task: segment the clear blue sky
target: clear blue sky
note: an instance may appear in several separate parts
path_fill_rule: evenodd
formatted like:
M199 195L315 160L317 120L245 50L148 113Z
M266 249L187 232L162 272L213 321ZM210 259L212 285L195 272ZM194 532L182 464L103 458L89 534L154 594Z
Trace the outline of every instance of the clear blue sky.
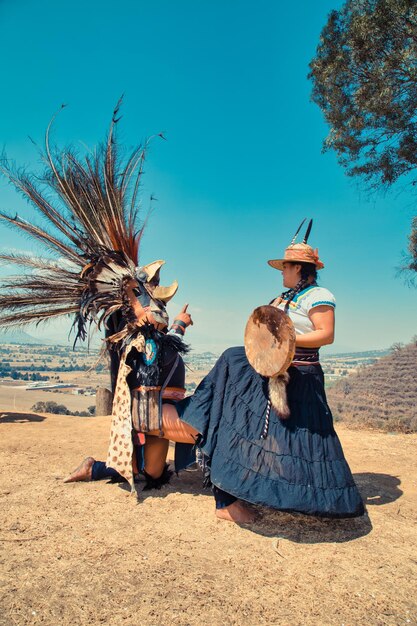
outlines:
M177 278L181 285L170 314L188 301L196 324L187 334L195 350L218 350L241 343L247 318L254 307L270 300L282 290L280 273L266 265L266 259L280 257L302 217L315 218L311 241L327 266L321 273L321 284L334 292L337 299L337 341L327 352L381 348L409 339L417 333L415 313L417 291L406 286L396 272L406 245L416 199L402 184L388 196L369 197L345 175L333 155L320 153L326 130L320 109L310 102L311 85L307 79L308 67L329 11L341 5L337 0L285 2L221 0L98 1L44 2L5 0L0 2L0 45L2 62L0 137L9 157L36 170L39 158L28 136L41 143L46 125L62 102L69 105L57 118L53 136L56 143L91 147L104 137L115 103L122 92L126 95L118 137L130 147L149 135L164 130L168 141L155 141L149 153L143 187L144 208L151 192L158 198L143 244L141 263L165 258L164 283ZM4 181L0 181L0 206L35 220L34 213ZM0 225L3 248L27 249L29 243ZM69 321L35 332L65 341Z

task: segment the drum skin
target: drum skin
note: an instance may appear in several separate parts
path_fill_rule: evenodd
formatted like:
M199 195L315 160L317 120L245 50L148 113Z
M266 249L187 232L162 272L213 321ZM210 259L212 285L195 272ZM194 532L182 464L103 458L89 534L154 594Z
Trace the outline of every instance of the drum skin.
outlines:
M246 325L244 342L246 355L250 364L260 375L271 378L283 374L289 367L294 357L295 351L296 335L294 326L288 315L279 309L270 305L264 305L255 309L251 315Z

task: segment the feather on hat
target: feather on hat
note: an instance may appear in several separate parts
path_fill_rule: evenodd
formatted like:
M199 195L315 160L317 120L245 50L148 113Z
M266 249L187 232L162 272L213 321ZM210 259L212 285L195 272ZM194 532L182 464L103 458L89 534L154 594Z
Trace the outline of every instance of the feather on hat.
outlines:
M306 219L304 219L298 228L289 246L285 249L284 258L278 259L268 260L268 264L274 268L282 271L284 262L292 262L309 263L314 264L317 270L324 269L324 264L319 258L318 249L313 249L307 242L312 228L313 220L310 220L302 243L296 243L296 239Z

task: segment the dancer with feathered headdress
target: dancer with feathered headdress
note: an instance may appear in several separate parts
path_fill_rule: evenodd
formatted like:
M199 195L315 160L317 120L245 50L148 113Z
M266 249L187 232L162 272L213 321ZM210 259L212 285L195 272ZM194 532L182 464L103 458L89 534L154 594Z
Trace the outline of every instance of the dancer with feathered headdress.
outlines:
M87 339L91 323L105 330L106 348L110 355L112 386L114 393L112 432L107 463L133 484L133 452L131 398L133 394L133 421L138 446L144 443L143 433L158 426L162 434L162 401L176 400L184 395L184 366L180 355L188 350L182 340L186 328L192 321L184 306L169 332L166 304L178 290L177 281L167 287L159 285L162 260L139 266L139 251L145 223L138 224L138 194L149 140L136 148L126 160L121 159L115 133L119 117L121 99L115 108L106 141L82 160L70 148L55 153L50 146L50 131L54 118L48 126L42 156L47 165L43 178L14 169L7 160L2 161L0 169L12 184L48 223L48 228L40 227L16 215L0 212L0 219L43 245L48 255L47 259L21 254L0 254L0 261L26 269L23 275L4 280L0 293L0 327L5 328L49 321L59 316L72 314L76 341Z

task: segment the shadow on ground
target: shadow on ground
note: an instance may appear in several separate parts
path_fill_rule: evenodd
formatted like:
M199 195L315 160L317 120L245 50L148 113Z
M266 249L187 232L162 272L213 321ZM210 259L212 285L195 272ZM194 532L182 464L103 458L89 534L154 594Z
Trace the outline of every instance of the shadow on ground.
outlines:
M293 513L286 513L264 507L255 507L260 516L260 520L249 529L253 532L268 537L287 540L297 543L313 544L318 543L343 543L365 536L371 532L372 525L367 513L358 518L337 519L325 518Z
M203 478L200 470L182 470L178 477L174 474L168 484L164 485L159 489L143 490L145 483L145 479L141 476L138 482L134 482L138 501L142 501L149 497L156 498L161 497L165 497L170 494L174 493L178 493L186 495L204 495L212 497L211 488L203 488ZM107 483L115 482L119 488L125 491L130 491L130 487L127 482L111 481Z
M281 512L271 509L256 507L256 510L260 513L261 519L251 530L262 535L286 539L298 543L322 543L333 542L337 543L350 541L369 534L373 528L367 512L364 516L358 518L332 519ZM388 474L376 473L356 473L354 478L363 499L365 506L382 505L390 503L400 498L403 492L399 487L401 483L400 478Z
M372 525L367 513L358 518L337 519L323 518L294 513L283 512L259 506L251 505L259 516L257 522L250 526L246 525L242 527L251 532L276 539L285 539L293 542L310 544L319 543L337 543L348 542L367 535L372 531ZM144 483L140 481L136 486L139 503L149 497L155 498L166 497L173 493L181 493L185 495L205 495L211 497L211 490L202 487L202 474L198 471L193 472L181 472L180 477L173 477L171 483L160 490L142 491ZM366 504L368 493L372 494L376 490L369 487L378 484L378 478L383 476L385 481L389 478L393 479L390 484L394 485L394 477L383 475L362 474L357 481ZM125 483L118 486L125 490L129 490L129 486ZM364 484L368 486L368 492L362 488Z
M402 483L398 477L386 474L372 473L356 473L354 478L366 506L367 505L383 505L397 500L404 493L398 486Z
M44 416L38 414L26 413L15 413L5 412L0 414L0 424L5 423L24 423L37 422L41 422L45 420Z

